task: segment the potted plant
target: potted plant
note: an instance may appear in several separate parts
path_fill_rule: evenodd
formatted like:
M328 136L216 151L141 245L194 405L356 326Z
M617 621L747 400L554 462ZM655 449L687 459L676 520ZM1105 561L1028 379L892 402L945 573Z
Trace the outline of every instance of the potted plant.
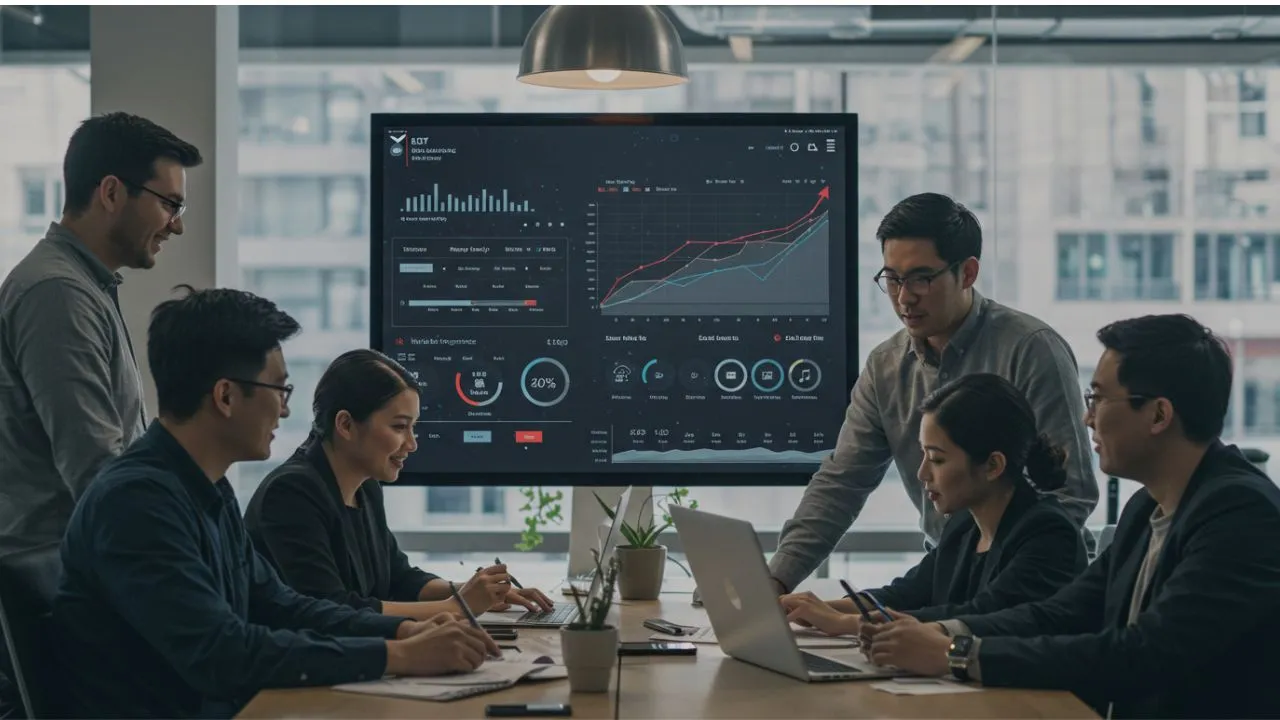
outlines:
M618 560L610 557L602 568L599 551L592 549L596 570L601 580L596 589L597 593L584 597L577 593L572 595L578 610L577 620L562 627L560 633L562 650L571 692L605 692L609 690L612 671L617 660L618 642L618 629L607 622L612 605L618 574Z
M646 507L642 507L636 525L632 525L623 520L618 523L620 531L627 543L616 546L616 555L619 566L618 589L623 600L653 600L658 598L663 584L665 565L668 559L667 548L657 542L662 533L672 527L673 522L667 509L669 505L682 505L689 491L685 488L674 488L670 493L656 497L651 495L646 502L649 517L645 520ZM596 499L610 520L614 520L614 510L596 495ZM698 509L697 500L689 502L689 509ZM656 520L657 510L661 511L661 525ZM688 570L680 566L688 574Z

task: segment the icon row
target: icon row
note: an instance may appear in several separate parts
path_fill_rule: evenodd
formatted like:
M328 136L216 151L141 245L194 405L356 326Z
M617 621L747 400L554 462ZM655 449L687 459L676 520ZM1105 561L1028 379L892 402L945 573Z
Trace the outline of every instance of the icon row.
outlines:
M687 391L696 392L706 390L713 384L722 392L735 393L743 391L749 382L756 393L767 393L779 392L786 383L797 393L808 393L818 389L822 379L821 367L810 359L797 359L785 367L780 361L768 358L758 360L748 366L747 362L732 358L723 359L713 366L702 360L690 360L676 368L669 362L656 358L641 362L619 361L611 363L608 369L607 382L618 391L640 386L652 392L662 392L671 388L678 381Z

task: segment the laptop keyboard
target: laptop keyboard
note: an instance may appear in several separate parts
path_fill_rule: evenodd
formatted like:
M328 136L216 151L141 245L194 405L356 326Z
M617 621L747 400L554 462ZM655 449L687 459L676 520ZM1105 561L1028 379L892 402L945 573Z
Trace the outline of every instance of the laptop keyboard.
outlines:
M569 603L556 603L553 610L548 612L536 611L528 611L519 617L516 622L521 623L554 624L566 624L572 621L577 613L577 605Z
M819 674L846 673L844 674L859 672L857 669L845 664L839 663L818 655L802 652L802 656L804 660L807 672Z

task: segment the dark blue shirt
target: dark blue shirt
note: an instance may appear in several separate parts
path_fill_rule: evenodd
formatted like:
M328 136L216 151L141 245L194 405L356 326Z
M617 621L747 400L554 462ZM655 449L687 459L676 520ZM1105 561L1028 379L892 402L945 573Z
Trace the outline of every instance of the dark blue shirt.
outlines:
M300 595L286 586L251 546L234 494L225 478L211 483L187 452L158 421L122 455L105 465L74 510L62 547L64 572L53 610L58 660L68 682L61 684L65 712L76 717L231 717L261 689L335 684L381 677L387 664L385 644L403 620Z

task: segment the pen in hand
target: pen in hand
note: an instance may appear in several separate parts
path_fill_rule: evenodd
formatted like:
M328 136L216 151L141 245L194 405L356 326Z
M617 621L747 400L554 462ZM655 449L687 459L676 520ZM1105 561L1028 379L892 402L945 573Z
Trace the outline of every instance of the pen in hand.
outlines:
M858 596L858 594L845 580L841 579L839 581L847 596L856 606L866 622L871 623L875 622L866 607ZM887 620L890 617L886 614L884 614Z
M456 587L455 583L449 580L449 585L452 596L462 609L470 624L473 628L483 631L483 629L480 625L476 616L467 604L459 594ZM496 658L501 656L491 656Z
M514 576L508 573L509 579L511 584L518 589L525 589ZM494 562L495 565L503 565L499 557L495 557Z

